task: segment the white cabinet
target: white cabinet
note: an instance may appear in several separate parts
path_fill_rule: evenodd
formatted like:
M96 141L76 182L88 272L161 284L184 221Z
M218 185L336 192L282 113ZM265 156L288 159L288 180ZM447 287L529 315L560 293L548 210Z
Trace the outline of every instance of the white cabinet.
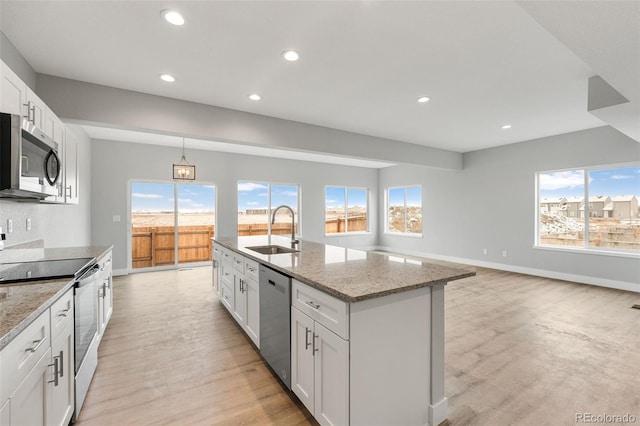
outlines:
M73 310L71 314L65 322L65 327L57 338L54 339L51 350L53 369L53 378L49 380L48 384L51 395L50 398L50 409L47 424L58 426L64 426L68 425L74 412L75 402L74 359L74 333Z
M5 404L0 405L0 425L9 425L10 423L10 400L8 400L3 403Z
M100 343L112 314L113 310L112 268L112 252L110 249L98 262L100 269L97 275L98 283L98 333L97 342Z
M0 111L7 113L16 114L24 116L26 99L26 85L4 62L0 62L0 72L1 76L0 87Z
M321 425L349 425L349 342L343 339L304 313L293 305L291 309L292 327L292 341L291 345L292 355L292 390L314 416Z
M25 111L23 116L27 117L30 122L53 138L53 135L46 132L46 120L47 106L27 85L26 92L26 101L24 105Z
M220 269L221 263L221 250L219 246L212 242L213 263L212 274L212 289L215 294L220 298L220 275L221 267Z
M47 390L48 386L48 382L52 376L49 366L51 355L50 347L45 352L33 368L11 396L10 425L45 425L47 420L46 408L50 405L47 397L51 394Z
M79 173L78 144L78 139L74 132L68 127L63 127L64 146L63 153L63 161L62 159L64 173L63 177L64 193L64 202L67 204L79 204L79 184L80 180Z
M0 352L0 365L2 380L0 390L0 425L46 425L65 426L69 423L75 407L74 392L74 333L73 310L73 290L69 289L66 294L61 297L36 319Z
M259 348L260 338L259 330L260 326L258 263L241 255L214 243L214 261L216 255L219 256L219 278L220 300L256 346Z

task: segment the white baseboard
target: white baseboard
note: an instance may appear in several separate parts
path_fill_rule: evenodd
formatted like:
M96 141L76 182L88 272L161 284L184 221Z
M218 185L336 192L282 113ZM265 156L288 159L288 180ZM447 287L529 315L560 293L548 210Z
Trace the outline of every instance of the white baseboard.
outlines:
M422 257L462 264L512 272L579 283L604 287L640 293L640 283L627 282L567 273L504 264L492 262L480 261L473 259L468 259L434 254L416 251L406 250L383 246L378 246L377 250L389 251L407 255Z
M127 275L130 273L128 269L113 269L112 271L112 275L115 276L120 276Z
M429 405L429 421L431 426L437 426L447 420L448 414L448 401L446 397L434 405Z

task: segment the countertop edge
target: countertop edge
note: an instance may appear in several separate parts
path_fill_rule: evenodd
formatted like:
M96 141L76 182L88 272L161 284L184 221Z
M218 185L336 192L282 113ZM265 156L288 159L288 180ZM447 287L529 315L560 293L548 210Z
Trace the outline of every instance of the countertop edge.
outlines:
M74 282L73 278L57 292L43 303L35 310L25 318L6 334L0 338L0 352L18 335L24 330L44 312L48 309L70 289L73 287Z
M25 329L47 309L51 306L71 288L74 284L74 280L72 277L61 289L43 303L31 313L28 315L8 332L4 336L0 337L0 352L21 332ZM102 250L101 254L92 258L92 261L99 262L109 251L113 250L113 245L109 246L99 246L88 248L93 249ZM27 283L14 283L18 285L45 284L49 281L53 281L57 282L62 280L43 280L39 281L34 281Z
M250 259L260 264L264 264L270 268L293 278L305 284L315 288L349 303L354 303L377 298L389 295L413 290L426 287L430 287L439 284L445 284L449 282L470 277L475 276L475 272L471 271L442 280L442 279L396 288L371 293L360 296L351 296L343 293L335 289L314 281L289 270L275 265L244 251L226 244L222 241L216 240L215 237L211 240L225 248Z

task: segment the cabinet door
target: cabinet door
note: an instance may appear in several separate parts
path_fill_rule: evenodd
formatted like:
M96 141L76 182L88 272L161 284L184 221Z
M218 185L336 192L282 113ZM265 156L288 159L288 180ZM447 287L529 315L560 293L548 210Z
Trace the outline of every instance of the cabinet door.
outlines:
M314 321L309 317L293 306L291 309L291 322L292 326L291 333L291 380L292 390L310 412L314 414L314 358L313 349Z
M28 87L26 89L26 99L27 107L30 111L27 111L33 124L38 128L44 131L46 127L46 111L47 107L45 103Z
M244 289L246 286L245 281L243 275L235 274L234 277L234 287L233 310L233 315L237 322L243 326L243 328L246 323L246 293Z
M49 405L49 392L47 392L48 381L51 380L53 370L48 366L51 359L51 352L49 348L24 380L15 391L11 397L10 422L11 425L44 425L47 419L46 410Z
M257 282L252 279L245 278L244 283L244 292L246 300L246 319L245 330L248 335L256 346L259 348L260 339L259 338L260 316L259 305L259 286Z
M314 415L320 424L327 425L346 425L349 421L349 343L320 324L316 322L314 338L315 360L315 408Z
M7 399L1 407L0 405L0 425L10 425L10 399Z
M78 140L76 135L68 128L64 132L64 157L63 161L64 175L64 185L65 203L70 204L79 204L79 177L78 154Z
M74 411L75 402L74 383L74 326L73 321L68 321L65 329L54 342L52 346L52 355L53 363L58 363L58 380L48 384L51 395L51 403L47 425L66 426L69 422Z
M26 107L24 105L26 102L26 85L3 61L0 65L1 80L0 83L0 111L7 113L16 114L23 116L25 116Z

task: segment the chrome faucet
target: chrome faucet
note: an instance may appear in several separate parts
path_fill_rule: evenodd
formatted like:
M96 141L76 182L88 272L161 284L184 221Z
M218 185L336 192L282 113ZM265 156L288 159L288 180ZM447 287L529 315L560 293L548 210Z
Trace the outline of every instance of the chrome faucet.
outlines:
M289 210L291 214L291 248L295 248L295 245L299 243L299 242L300 241L295 238L295 223L294 212L292 208L286 205L280 205L273 210L271 223L272 225L276 222L275 221L276 214L279 209L284 208Z

